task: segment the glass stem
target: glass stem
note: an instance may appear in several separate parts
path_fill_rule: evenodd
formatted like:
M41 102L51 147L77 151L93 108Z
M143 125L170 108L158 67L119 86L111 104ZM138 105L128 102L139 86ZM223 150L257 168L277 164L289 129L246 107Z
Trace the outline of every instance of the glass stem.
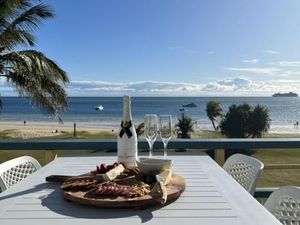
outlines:
M165 160L167 157L167 142L163 142L164 147L164 151L163 156Z
M149 158L152 158L153 156L153 143L149 142Z

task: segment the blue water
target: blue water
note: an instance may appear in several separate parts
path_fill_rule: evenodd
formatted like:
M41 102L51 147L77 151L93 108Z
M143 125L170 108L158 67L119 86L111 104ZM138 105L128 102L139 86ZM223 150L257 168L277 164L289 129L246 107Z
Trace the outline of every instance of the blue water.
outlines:
M286 132L299 132L293 125L296 121L300 121L300 98L284 97L280 98L264 97L137 97L132 99L132 107L133 121L137 124L143 121L144 115L148 113L163 114L171 114L175 123L178 117L180 108L182 104L186 104L192 102L196 103L198 107L194 108L187 108L187 114L193 118L197 123L195 126L196 129L212 129L212 125L207 118L205 110L207 101L216 100L220 101L223 107L224 111L227 111L229 106L234 103L241 103L246 102L252 105L260 104L266 106L269 110L272 121L271 126L271 131ZM70 125L76 122L79 126L98 127L104 127L113 128L118 126L121 120L123 107L121 97L70 97L68 110L61 113L62 119L66 125ZM38 108L30 104L29 100L22 99L15 97L3 97L4 108L0 114L0 123L9 123L22 124L25 119L29 123L38 124L51 123L56 124L59 122ZM104 111L98 111L94 108L100 104L104 107Z

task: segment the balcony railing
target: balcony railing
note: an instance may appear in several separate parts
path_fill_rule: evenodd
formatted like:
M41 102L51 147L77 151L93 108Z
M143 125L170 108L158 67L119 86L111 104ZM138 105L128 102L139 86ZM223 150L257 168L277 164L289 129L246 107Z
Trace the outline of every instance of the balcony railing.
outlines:
M225 161L225 149L259 149L259 151L285 148L294 149L300 149L300 138L264 138L262 139L178 139L170 141L168 145L168 149L181 149L198 150L205 151L210 150L214 151L214 156L215 160L219 165L223 165ZM46 151L46 160L49 161L54 158L54 150L109 150L117 150L117 140L12 140L8 141L0 141L0 150L29 150ZM272 165L265 165L265 169L300 169L300 164L274 164ZM255 193L255 197L262 198L267 198L274 188L261 188ZM139 151L148 149L148 143L144 140L140 140L138 144ZM157 141L154 145L154 149L160 149L164 147L161 142Z

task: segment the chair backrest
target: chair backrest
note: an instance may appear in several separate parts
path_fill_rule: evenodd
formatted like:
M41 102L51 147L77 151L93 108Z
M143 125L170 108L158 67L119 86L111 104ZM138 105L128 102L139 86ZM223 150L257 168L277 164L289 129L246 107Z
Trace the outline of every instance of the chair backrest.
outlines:
M41 168L41 166L38 161L31 157L27 156L23 156L5 162L1 164L0 165L0 186L1 190L0 192L5 190L24 179L25 178L40 168Z
M297 187L287 186L274 191L269 197L265 203L264 206L284 225L296 224L300 224L300 188Z
M225 164L223 166L224 170L225 170L242 186L252 195L254 194L257 182L261 174L264 167L264 164L260 161L252 157L240 154L234 154L226 160Z

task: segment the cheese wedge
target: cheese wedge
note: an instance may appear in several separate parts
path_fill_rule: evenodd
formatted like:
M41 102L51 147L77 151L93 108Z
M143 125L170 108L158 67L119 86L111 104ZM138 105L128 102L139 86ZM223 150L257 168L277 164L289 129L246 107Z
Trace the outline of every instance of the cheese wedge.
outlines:
M98 180L105 181L103 182L107 181L111 181L113 180L125 170L124 166L121 164L119 165L113 169L110 170L104 174L100 174L96 175L96 179Z
M149 194L150 195L157 201L161 203L162 205L166 203L167 201L167 195L168 195L166 186L161 182L159 181L157 181Z
M172 171L169 169L162 171L161 173L157 175L164 185L167 185L170 181L172 177Z

